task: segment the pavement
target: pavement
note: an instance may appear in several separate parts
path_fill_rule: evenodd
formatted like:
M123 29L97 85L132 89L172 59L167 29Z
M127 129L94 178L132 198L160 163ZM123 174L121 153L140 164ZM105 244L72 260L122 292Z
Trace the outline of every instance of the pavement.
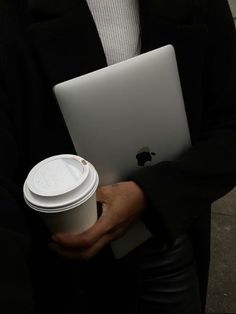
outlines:
M209 282L207 304L206 313L220 313L224 314L232 313L236 314L236 188L224 197L216 201L212 206L212 225L211 248L211 258Z

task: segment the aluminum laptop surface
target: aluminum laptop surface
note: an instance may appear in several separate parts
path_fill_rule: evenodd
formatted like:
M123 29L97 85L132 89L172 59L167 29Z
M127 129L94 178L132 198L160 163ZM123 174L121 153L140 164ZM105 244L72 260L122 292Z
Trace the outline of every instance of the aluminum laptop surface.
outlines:
M173 46L166 46L158 49L96 71L59 84L54 87L54 91L69 131L77 153L94 164L99 174L101 184L108 184L124 179L132 173L140 168L136 155L147 157L146 165L154 164L160 161L173 159L190 145L190 138L175 56ZM139 164L143 164L141 159Z
M99 70L90 73L55 85L54 91L77 153L92 163L98 171L101 185L108 184L127 179L131 174L144 166L149 166L164 160L172 160L191 146L189 131L180 82L174 49L171 44Z

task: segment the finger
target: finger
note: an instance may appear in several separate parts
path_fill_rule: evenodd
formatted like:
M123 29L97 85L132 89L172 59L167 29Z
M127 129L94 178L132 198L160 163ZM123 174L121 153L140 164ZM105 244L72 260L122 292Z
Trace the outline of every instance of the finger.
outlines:
M95 243L95 244L87 249L80 249L82 250L76 249L67 249L58 245L54 243L50 243L49 246L51 250L52 250L59 255L67 258L84 260L88 260L92 258L110 242L110 236L106 235Z
M79 259L79 251L71 250L66 250L66 249L61 247L53 242L49 244L49 248L55 253L63 257L69 258L72 259Z
M105 186L103 186L98 188L96 192L96 196L97 202L106 203L108 199L112 192L111 191L111 186L109 185Z
M52 240L61 245L62 246L69 248L87 248L91 246L95 243L112 229L112 227L104 216L101 216L93 226L87 230L82 233L78 234L72 234L68 233L62 234L57 234L52 237Z

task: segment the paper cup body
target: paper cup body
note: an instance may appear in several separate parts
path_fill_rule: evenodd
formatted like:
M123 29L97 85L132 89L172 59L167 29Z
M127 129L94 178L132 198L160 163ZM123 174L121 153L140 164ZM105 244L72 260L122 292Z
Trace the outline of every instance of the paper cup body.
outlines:
M97 219L96 192L98 184L98 176L96 170L89 162L78 156L65 154L67 155L59 155L48 158L42 161L31 170L26 179L23 187L25 201L29 207L38 212L52 233L63 232L81 233L93 225Z
M40 216L47 226L52 233L64 232L75 233L80 233L86 230L90 227L95 223L97 219L97 215L96 198L94 193L87 201L80 205L76 207L69 210L53 213L39 212Z

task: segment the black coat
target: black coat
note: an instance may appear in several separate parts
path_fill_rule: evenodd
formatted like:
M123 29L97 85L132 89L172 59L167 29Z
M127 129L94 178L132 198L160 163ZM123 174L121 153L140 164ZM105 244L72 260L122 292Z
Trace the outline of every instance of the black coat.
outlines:
M210 207L211 203L228 192L236 185L236 41L234 23L226 0L181 0L177 1L157 0L140 0L140 10L142 53L167 44L172 44L175 48L193 147L176 161L162 162L150 168L144 168L131 178L140 185L145 193L149 205L143 217L147 225L153 233L158 235L162 241L170 244L182 233L188 231L192 236L204 289L206 288L206 279L209 259ZM1 207L1 227L9 232L18 235L24 245L28 245L27 226L18 221L6 219L6 212L21 215L22 211L26 216L27 221L33 219L23 205L21 189L24 178L31 167L43 158L60 153L74 153L74 149L54 98L51 91L54 84L106 66L105 55L92 17L85 1L71 0L37 0L29 1L29 10L25 0L5 0L0 2L0 85L1 133L2 153L0 157ZM22 256L16 253L15 263L22 262ZM29 289L28 281L25 281L25 289Z

